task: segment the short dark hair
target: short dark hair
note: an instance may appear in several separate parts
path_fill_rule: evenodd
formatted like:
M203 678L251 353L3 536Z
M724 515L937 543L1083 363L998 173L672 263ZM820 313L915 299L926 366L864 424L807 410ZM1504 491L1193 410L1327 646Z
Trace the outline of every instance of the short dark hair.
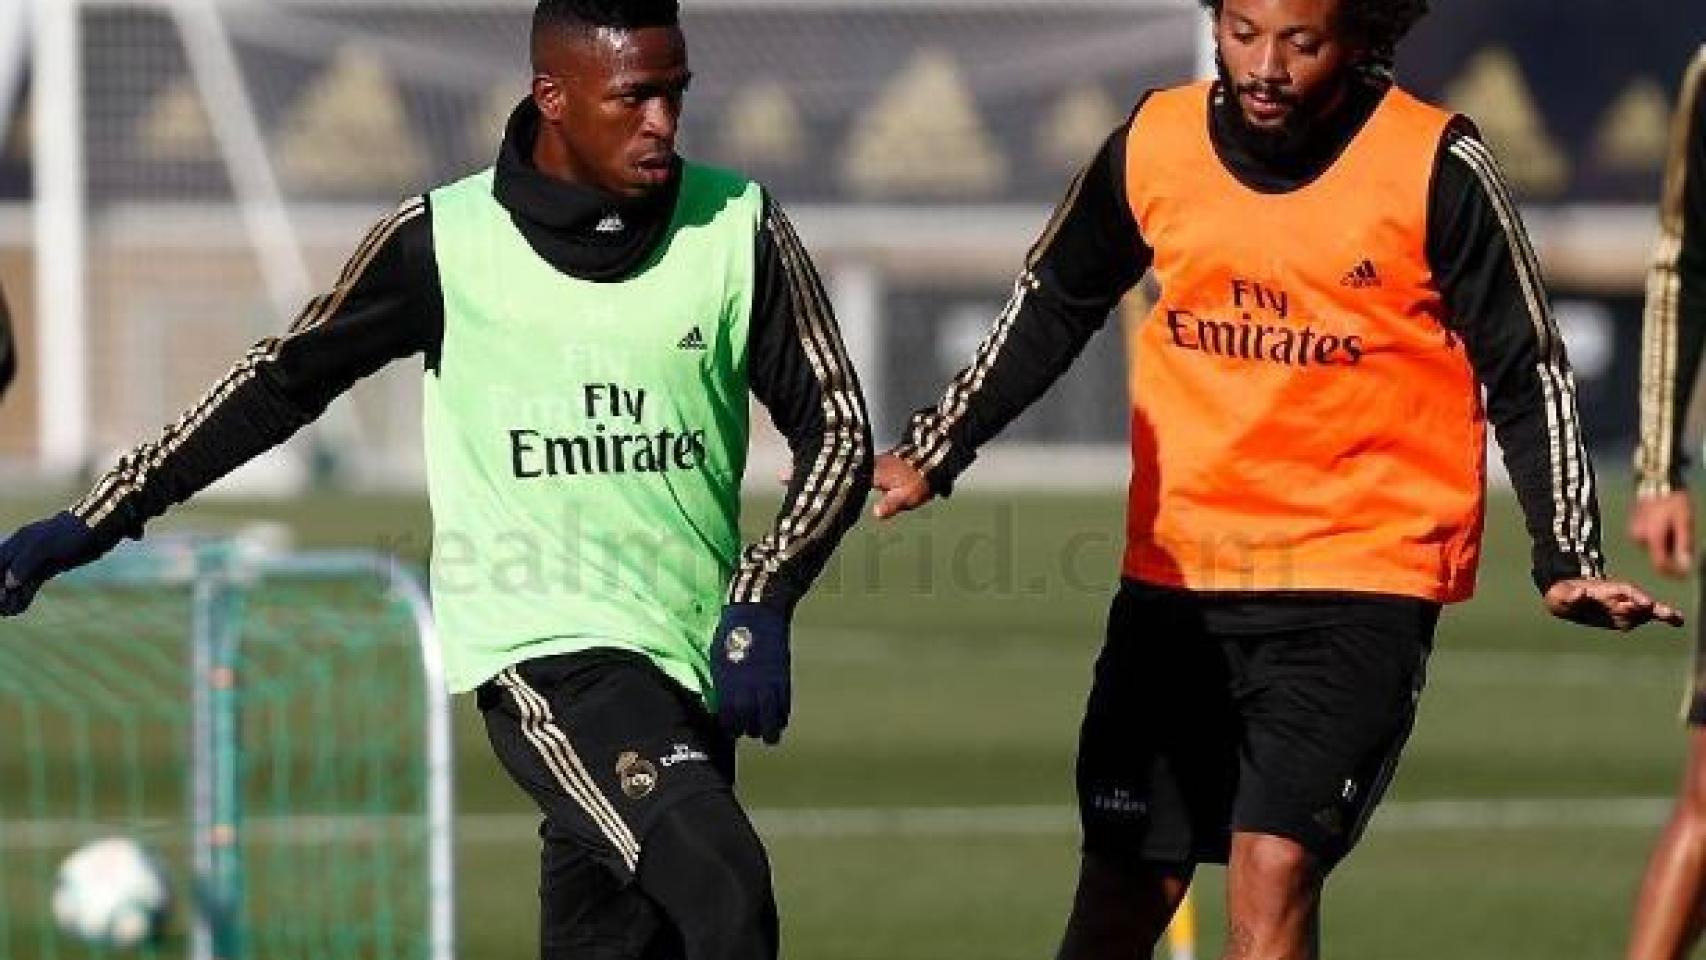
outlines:
M544 31L552 29L578 29L608 27L622 29L679 25L679 0L540 0L534 12L533 29L536 38Z
M540 0L534 12L530 45L534 69L542 70L551 42L580 33L603 28L624 30L651 27L671 27L679 25L679 0Z
M1342 30L1366 48L1365 56L1358 66L1368 72L1389 74L1394 62L1397 47L1413 28L1429 11L1429 0L1341 0L1338 13ZM1203 7L1217 16L1220 12L1223 0L1200 0Z

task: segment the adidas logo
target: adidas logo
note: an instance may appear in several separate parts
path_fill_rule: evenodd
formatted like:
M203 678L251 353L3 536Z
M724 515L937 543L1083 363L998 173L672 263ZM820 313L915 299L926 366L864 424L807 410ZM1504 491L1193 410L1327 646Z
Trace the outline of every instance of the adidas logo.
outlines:
M613 212L608 214L595 226L594 231L601 234L619 233L625 231L625 223L619 214Z
M708 344L699 327L695 326L677 345L679 350L696 351L704 351L708 349Z
M1365 259L1345 275L1341 282L1343 286L1358 289L1381 287L1381 280L1372 261Z

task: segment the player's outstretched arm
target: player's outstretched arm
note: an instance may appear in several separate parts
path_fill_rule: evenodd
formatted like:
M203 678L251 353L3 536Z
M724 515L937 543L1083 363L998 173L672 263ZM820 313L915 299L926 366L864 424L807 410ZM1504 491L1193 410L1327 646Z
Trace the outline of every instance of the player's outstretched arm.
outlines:
M974 460L978 450L1043 395L1071 366L1120 301L1148 269L1153 255L1141 236L1126 197L1126 126L1112 134L1091 164L1073 182L1066 197L1028 255L1009 302L967 366L953 378L937 404L914 413L899 444L878 462L876 486L885 493L875 511L884 520L951 492L954 481Z
M350 386L392 360L417 353L435 357L442 334L442 305L432 247L430 216L425 199L416 197L377 225L358 248L329 292L311 301L285 334L259 342L194 406L157 437L126 454L79 503L52 518L22 528L0 543L0 617L23 613L45 581L98 558L126 537L139 538L146 523L294 435Z
M791 715L790 620L795 604L810 589L847 530L856 523L870 488L872 443L866 404L830 303L812 261L780 206L768 198L755 242L755 285L748 353L750 387L788 443L793 462L784 499L772 528L744 551L731 582L726 605L709 652L720 719L729 733L778 743Z
M1429 216L1428 254L1447 309L1444 322L1459 338L1485 393L1487 417L1497 438L1532 544L1532 577L1542 595L1560 581L1604 578L1595 473L1584 442L1572 369L1548 299L1538 261L1509 188L1490 150L1466 127L1450 131L1441 144Z
M1683 615L1635 584L1606 577L1600 541L1600 519L1593 467L1583 440L1573 373L1543 285L1539 264L1508 187L1491 153L1470 129L1449 132L1442 145L1430 214L1429 255L1448 307L1448 322L1459 335L1486 394L1488 412L1533 543L1533 578L1550 613L1571 622L1625 631L1654 620L1679 626Z

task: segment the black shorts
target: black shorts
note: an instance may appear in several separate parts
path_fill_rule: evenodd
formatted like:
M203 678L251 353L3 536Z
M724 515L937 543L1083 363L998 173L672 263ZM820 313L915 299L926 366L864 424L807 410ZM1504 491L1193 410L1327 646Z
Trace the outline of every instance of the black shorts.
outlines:
M1296 595L1205 595L1126 582L1116 597L1082 728L1077 779L1085 852L1122 860L1174 864L1227 861L1232 832L1271 834L1293 839L1332 866L1354 846L1392 776L1415 715L1440 606L1408 598L1346 594Z
M536 801L545 817L541 837L568 842L622 879L633 877L641 841L653 820L673 805L702 792L732 790L735 773L735 747L700 700L639 655L613 650L596 651L531 660L509 669L479 689L478 700L494 750L507 771Z
M776 960L776 904L764 845L734 795L735 745L700 700L641 656L614 650L592 650L520 663L479 688L479 705L498 760L545 814L539 829L539 956L551 960L677 960L702 954L742 960Z

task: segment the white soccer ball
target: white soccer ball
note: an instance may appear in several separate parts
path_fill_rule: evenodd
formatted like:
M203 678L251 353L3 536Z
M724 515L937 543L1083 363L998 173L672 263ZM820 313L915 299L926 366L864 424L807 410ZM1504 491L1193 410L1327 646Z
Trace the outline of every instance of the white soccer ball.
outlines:
M171 895L168 877L157 859L140 844L128 838L117 837L93 841L70 853L60 865L52 899L52 912L59 927L71 937L106 948L130 949L153 941L162 933L170 912Z

